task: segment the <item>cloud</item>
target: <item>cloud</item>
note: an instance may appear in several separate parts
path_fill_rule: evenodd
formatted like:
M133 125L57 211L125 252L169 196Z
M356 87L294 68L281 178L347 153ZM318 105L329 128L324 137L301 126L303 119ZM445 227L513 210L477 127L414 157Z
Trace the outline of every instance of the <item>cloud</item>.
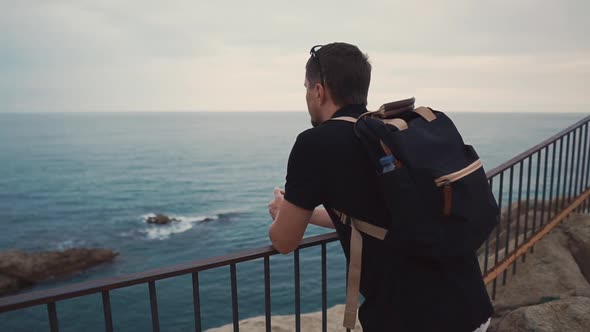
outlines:
M369 54L374 65L370 104L375 107L384 102L413 95L426 104L449 110L538 110L587 109L589 103L584 88L590 84L590 46L585 35L590 28L585 16L590 7L586 1L449 1L372 1L347 4L340 1L256 1L246 2L216 1L103 1L22 1L6 3L0 0L3 10L0 16L0 111L239 110L301 110L305 108L302 85L304 65L310 45L334 41L347 41L356 44Z

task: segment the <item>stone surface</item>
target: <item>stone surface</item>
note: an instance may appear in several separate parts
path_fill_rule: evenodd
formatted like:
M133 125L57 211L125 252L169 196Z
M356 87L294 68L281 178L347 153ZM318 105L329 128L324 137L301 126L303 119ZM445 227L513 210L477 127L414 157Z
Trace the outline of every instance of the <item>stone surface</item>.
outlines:
M341 332L346 330L342 325L342 321L344 313L344 305L337 305L327 310L327 331L334 332ZM301 314L301 331L322 331L322 317L321 312ZM295 317L292 315L286 315L282 316L272 316L271 320L273 332L290 332L295 331ZM240 321L240 331L253 332L265 331L265 316L259 316ZM228 332L233 331L233 325L229 324L224 326L207 330L207 332ZM353 332L363 332L359 322Z
M540 241L534 248L534 254L526 254L526 264L518 259L516 275L512 275L512 268L509 268L507 275L507 284L502 286L502 275L498 280L496 299L493 303L497 314L523 306L538 304L544 298L552 297L563 298L569 296L583 296L590 297L590 285L580 269L570 249L571 238L568 234L569 224L590 224L590 219L576 218L564 224L560 225ZM488 288L491 294L491 284Z
M113 260L119 254L109 249L96 249L74 248L63 251L54 251L30 253L19 251L10 251L0 252L0 294L15 291L53 277L57 277L66 275L81 271L96 265Z
M590 331L590 298L584 297L567 297L569 298L547 302L547 303L519 308L511 312L502 318L494 329L490 329L489 332L497 331L500 332L528 332L532 331L539 332L586 332Z

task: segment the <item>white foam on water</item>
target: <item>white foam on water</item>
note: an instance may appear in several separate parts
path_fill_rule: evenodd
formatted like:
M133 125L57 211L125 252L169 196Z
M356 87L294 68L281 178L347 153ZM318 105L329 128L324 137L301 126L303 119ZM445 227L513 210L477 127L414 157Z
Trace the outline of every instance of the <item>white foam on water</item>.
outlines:
M77 239L69 239L58 243L54 246L57 250L62 251L64 251L68 249L84 247L87 246L87 242L83 240Z
M150 240L164 240L169 239L171 235L183 233L193 228L196 223L208 221L219 220L219 215L209 216L193 216L171 215L167 215L172 219L180 220L171 222L165 225L148 225L147 228L141 231ZM147 218L157 216L153 212L142 216L143 221L147 220Z

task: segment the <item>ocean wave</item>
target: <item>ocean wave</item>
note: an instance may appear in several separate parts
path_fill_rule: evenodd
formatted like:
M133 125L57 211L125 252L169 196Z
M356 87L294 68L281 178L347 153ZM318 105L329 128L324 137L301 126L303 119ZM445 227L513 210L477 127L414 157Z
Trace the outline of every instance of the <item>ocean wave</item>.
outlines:
M180 220L164 225L149 225L140 231L143 234L150 240L164 240L169 239L171 235L183 233L193 228L195 224L217 221L229 221L236 220L243 211L220 211L215 214L202 216L204 215L187 216L170 214L171 215L166 215L172 219ZM141 216L143 222L145 222L148 218L157 216L155 213L150 213Z

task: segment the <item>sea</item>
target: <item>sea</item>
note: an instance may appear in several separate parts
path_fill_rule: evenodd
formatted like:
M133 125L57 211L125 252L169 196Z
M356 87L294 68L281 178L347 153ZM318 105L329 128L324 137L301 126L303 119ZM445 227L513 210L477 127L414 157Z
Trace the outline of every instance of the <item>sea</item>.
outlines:
M82 247L114 249L120 255L113 261L73 275L52 279L25 290L21 293L63 286L86 281L141 272L269 245L267 230L271 222L267 209L274 187L283 187L289 153L297 134L311 126L307 112L299 112L89 113L0 113L0 250L46 251ZM474 146L489 170L586 116L580 113L502 113L448 113L462 134L466 143ZM187 331L195 328L191 275L157 281L156 286L161 331ZM232 323L230 267L223 267L199 273L202 327L206 329ZM121 331L144 331L152 328L148 284L110 291L114 329ZM101 331L105 329L101 293L60 302L56 304L60 331ZM237 264L239 319L264 315L264 283L263 260ZM293 254L273 256L270 261L272 315L294 314ZM321 268L319 247L301 250L301 309L303 313L321 310ZM0 331L48 331L49 325L46 305L0 314ZM328 306L343 303L345 298L345 261L338 242L328 244ZM146 224L145 218L160 213L179 219L177 223L161 226ZM305 237L330 232L310 224Z

